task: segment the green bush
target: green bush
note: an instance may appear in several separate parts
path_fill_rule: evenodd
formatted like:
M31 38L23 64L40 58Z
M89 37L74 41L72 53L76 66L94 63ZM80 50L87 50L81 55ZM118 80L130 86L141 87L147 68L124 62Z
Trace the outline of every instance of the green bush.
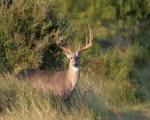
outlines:
M13 70L11 69L21 67L25 68L31 66L29 67L34 67L38 68L41 64L43 61L42 62L44 52L50 46L55 42L54 38L54 34L57 29L61 26L62 27L66 25L64 17L66 15L62 15L61 9L56 9L59 5L59 1L58 3L53 1L48 0L43 2L44 1L28 0L27 1L21 0L13 0L13 4L8 8L4 5L0 6L0 18L1 16L0 23L1 32L0 37L0 44L1 54L5 55L1 55L1 59L3 59L7 60L7 63L5 67L9 69L7 70ZM51 48L52 52L53 48ZM0 63L3 64L5 63Z

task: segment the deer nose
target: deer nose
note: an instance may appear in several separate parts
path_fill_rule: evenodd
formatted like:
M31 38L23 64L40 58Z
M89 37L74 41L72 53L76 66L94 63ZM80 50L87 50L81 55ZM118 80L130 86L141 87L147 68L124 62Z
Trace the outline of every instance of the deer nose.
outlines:
M79 64L79 62L75 62L74 65L76 68Z
M77 65L79 64L74 64L75 67L79 66Z

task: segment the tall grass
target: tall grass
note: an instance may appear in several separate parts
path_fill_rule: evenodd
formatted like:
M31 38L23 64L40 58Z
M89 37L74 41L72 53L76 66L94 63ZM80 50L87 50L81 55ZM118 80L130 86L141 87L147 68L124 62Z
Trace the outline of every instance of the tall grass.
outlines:
M52 96L48 94L45 94L32 88L29 84L24 81L20 81L18 80L12 75L6 74L8 75L1 76L0 79L0 101L1 119L10 120L17 120L21 119L25 120L26 119L30 120L37 119L35 120L56 119L63 119L61 120L69 119L67 120L75 119L73 120L82 119L91 120L95 119L99 117L103 117L108 113L108 109L105 105L102 98L96 93L93 87L86 84L79 87L77 89L74 93L73 96L70 101L63 101L56 97Z
M120 116L121 116L117 109L121 107L122 108L126 106L127 105L135 105L135 103L125 95L123 94L121 97L121 93L122 87L121 89L119 84L125 85L130 83L117 83L117 81L111 81L105 80L107 81L96 82L99 78L92 75L81 75L81 80L80 80L78 85L73 93L72 99L68 101L64 101L57 97L52 95L43 93L43 92L36 89L35 89L31 86L25 81L17 80L14 75L8 74L4 74L0 76L0 118L3 120L20 120L20 119L24 120L28 119L29 120L45 120L49 119L74 120L78 120L82 119L87 120L101 119L103 120L112 119L116 119ZM132 89L132 86L130 86L129 89ZM135 95L131 96L129 97L135 97L133 96Z

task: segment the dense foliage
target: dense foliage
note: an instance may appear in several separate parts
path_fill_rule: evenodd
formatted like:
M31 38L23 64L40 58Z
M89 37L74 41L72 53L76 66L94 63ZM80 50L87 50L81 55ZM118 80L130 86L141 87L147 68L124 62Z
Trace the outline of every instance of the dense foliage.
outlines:
M4 62L0 64L3 64L7 70L14 70L12 69L19 66L30 67L39 67L42 62L43 57L47 48L50 52L49 47L49 46L54 43L54 33L61 25L65 27L65 21L64 17L66 16L61 16L60 10L56 9L56 7L60 4L54 3L50 1L45 1L43 4L42 1L20 1L14 0L12 6L11 4L9 8L4 4L1 8L0 12L1 16L0 24L1 38L0 36L1 42L1 58Z

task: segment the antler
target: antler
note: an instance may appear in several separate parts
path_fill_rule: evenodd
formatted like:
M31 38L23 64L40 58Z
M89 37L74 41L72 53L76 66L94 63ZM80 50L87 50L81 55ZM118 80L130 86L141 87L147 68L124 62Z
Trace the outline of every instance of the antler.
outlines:
M66 52L70 54L72 53L72 50L69 48L63 47L61 43L63 39L63 36L60 36L59 33L60 31L59 28L56 34L56 43L59 48Z
M80 49L79 47L79 52L86 50L92 46L93 42L93 33L91 29L89 23L88 26L90 35L88 39L88 36L86 36L86 45L82 48Z

